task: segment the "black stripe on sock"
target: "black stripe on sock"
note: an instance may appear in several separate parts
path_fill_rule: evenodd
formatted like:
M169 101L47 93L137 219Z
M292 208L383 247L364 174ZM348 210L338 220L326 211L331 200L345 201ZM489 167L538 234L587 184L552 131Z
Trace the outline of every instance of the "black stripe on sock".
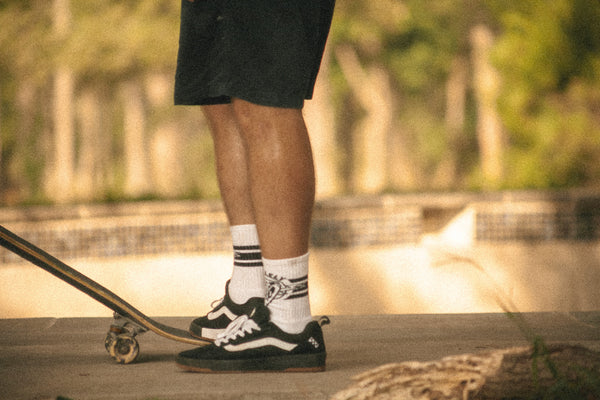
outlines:
M302 277L289 279L290 282L295 283L301 282L304 281L308 281L308 275L306 275Z
M298 298L307 297L308 295L308 289L302 292L296 293L295 293L286 298L288 299L294 299Z
M260 246L258 245L252 245L248 246L233 246L234 251L235 250L246 251L253 250L261 252L260 251Z
M234 258L235 260L244 261L249 261L262 260L262 257L260 252L256 253L243 253L236 251L234 254Z
M234 266L241 267L262 267L263 265L262 261L256 262L242 262L234 261Z
M234 246L234 266L243 267L263 267L262 256L260 250L260 246Z

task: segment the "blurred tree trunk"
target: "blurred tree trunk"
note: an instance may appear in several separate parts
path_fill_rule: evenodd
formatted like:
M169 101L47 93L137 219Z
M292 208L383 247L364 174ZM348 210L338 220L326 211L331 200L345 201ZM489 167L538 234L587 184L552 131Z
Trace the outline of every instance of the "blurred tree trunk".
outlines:
M353 133L353 163L354 169L352 186L356 193L377 193L383 191L387 184L387 139L392 127L394 104L390 78L386 69L379 65L375 65L365 68L361 64L354 50L349 46L339 46L336 50L335 54L345 78L353 93L355 98L367 114L359 121Z
M3 109L0 103L0 203L5 203L5 187L6 182L5 169L3 162L3 134L4 128L3 113ZM0 100L2 97L2 92L0 89Z
M150 160L146 135L146 117L143 92L140 86L137 82L127 82L122 84L121 88L124 116L124 151L125 173L125 184L124 191L126 196L133 198L149 195L151 186L150 177Z
M186 172L182 163L184 161L182 156L184 145L174 123L163 123L153 131L152 139L150 144L152 160L151 164L152 178L157 194L164 197L172 197L185 194ZM194 171L188 170L186 175L194 175Z
M500 89L499 74L490 62L490 54L494 39L490 29L482 24L472 29L471 34L473 73L473 82L478 114L477 125L477 134L479 145L484 188L495 189L499 188L504 174L503 155L505 147L501 120L497 110L497 101Z
M328 45L324 55L321 68L315 87L313 99L305 103L304 113L307 126L311 139L313 150L317 181L316 194L317 198L332 196L340 193L342 186L342 181L338 169L336 138L335 111L331 98L332 94L331 83L329 79L329 69L331 57Z
M196 171L186 171L184 164L185 143L182 136L177 130L177 126L170 118L161 121L153 131L149 146L151 157L150 163L152 180L157 194L166 197L171 197L185 194L186 189L186 175L194 175ZM172 76L158 73L147 76L145 82L147 96L151 110L157 110L170 106L172 101L171 92L171 86Z
M98 90L89 88L84 90L78 101L78 117L81 130L81 135L79 149L79 154L76 171L77 195L78 199L88 201L96 199L104 191L104 175L108 157L106 153L110 148L106 142L102 113L102 100Z
M36 149L29 148L30 138L35 128L34 125L36 111L36 97L38 94L34 85L31 81L26 79L21 81L18 86L15 102L17 114L15 144L12 156L8 170L10 185L16 201L26 198L32 194L31 182L27 178L27 165L31 158L41 156Z
M438 188L443 188L447 189L456 187L459 176L459 156L462 152L462 136L464 128L466 104L466 96L468 80L468 63L461 57L457 57L452 64L449 76L446 85L446 106L445 123L447 138L447 149L443 158L433 179L433 185Z
M47 192L51 199L59 203L64 203L73 199L74 162L75 156L74 141L74 123L73 119L74 111L74 93L75 81L72 70L67 65L59 65L55 72L53 86L53 106L54 138L53 157L50 172L50 176L47 182ZM71 29L72 18L70 8L69 0L53 0L53 28L57 39L64 39L69 33Z

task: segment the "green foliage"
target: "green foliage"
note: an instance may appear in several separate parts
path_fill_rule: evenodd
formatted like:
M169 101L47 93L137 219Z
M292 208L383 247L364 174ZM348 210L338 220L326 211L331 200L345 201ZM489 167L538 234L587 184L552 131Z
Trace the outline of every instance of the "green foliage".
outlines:
M0 3L0 46L0 70L4 73L0 74L0 82L5 81L7 77L11 76L19 78L26 78L40 83L47 79L50 72L48 65L52 57L47 41L51 31L51 21L46 12L47 6L45 1L37 0L26 0L20 1L12 0Z
M481 23L495 32L493 61L502 78L498 109L507 139L505 154L505 180L500 185L507 188L544 188L599 185L600 181L600 77L600 3L596 0L558 0L547 2L532 0L354 0L338 1L329 43L334 55L329 70L338 124L338 132L341 154L351 147L353 128L364 112L353 98L342 71L336 63L335 47L350 45L365 68L376 67L385 71L395 92L389 102L397 104L392 135L400 135L421 178L436 173L451 150L459 170L453 190L484 186L478 176L480 161L476 129L477 107L471 85L466 86L465 122L453 140L445 119L447 111L446 87L454 62L458 60L468 66L472 57L470 37L473 27ZM53 1L31 0L5 0L0 3L0 182L3 187L19 186L25 197L40 198L46 159L33 156L49 149L51 126L52 75L58 65L70 68L76 79L76 95L91 87L102 92L107 104L106 128L115 148L110 150L118 163L119 119L118 88L123 81L143 81L151 74L173 75L176 60L180 3L172 0L70 0L71 25L69 35L58 37L53 28ZM176 124L188 139L191 130L183 119L189 118L189 113L152 109L150 129L166 122ZM35 96L26 133L20 132L25 118L16 100L24 87L33 88ZM203 178L190 177L190 192L203 196L215 194L216 180L207 173ZM202 159L203 169L211 161L209 140L205 137L190 144L188 149ZM118 197L119 168L115 166L108 190ZM350 180L353 166L347 161L339 179ZM350 160L347 154L331 155L333 159ZM437 189L426 180L419 189Z
M556 363L551 357L550 351L543 338L537 335L530 339L532 350L532 377L536 390L531 400L577 400L591 398L598 398L600 395L600 378L596 371L578 365L567 368ZM553 382L549 387L541 387L539 380L540 363L550 372Z
M333 46L348 44L355 48L365 64L376 63L387 66L400 89L420 93L437 88L439 83L444 81L455 55L467 52L468 28L477 14L477 9L465 14L464 9L469 1L442 0L434 2L385 0L377 1L361 1L339 2L336 7L336 15L330 40Z
M600 83L600 3L593 0L558 0L549 3L532 1L508 2L501 1L493 2L493 7L500 16L502 31L495 49L495 61L502 74L503 90L499 105L502 119L510 137L508 187L561 187L585 185L600 181L600 170L597 165L597 160L600 155Z
M471 168L470 160L476 158L470 154L450 147L445 119L446 97L445 87L453 61L458 59L469 60L469 34L471 27L487 13L479 2L464 0L442 0L433 2L388 0L368 1L338 2L330 43L334 47L341 45L350 45L356 52L365 68L372 66L384 66L395 90L394 99L399 105L393 135L400 134L404 136L404 142L411 146L408 152L414 154L414 162L425 176L429 176L449 151L457 151L457 161L464 167L463 174ZM340 115L354 114L360 117L352 108L352 96L339 73L333 76L337 96L348 100L338 100L338 111ZM460 144L462 148L474 148L475 136L472 119L475 114L466 110L465 130ZM338 133L344 143L350 141L351 130L347 130L351 125L343 125ZM429 182L423 181L420 189L430 189Z
M502 186L508 188L546 188L594 185L600 181L600 169L596 161L600 156L600 12L600 4L595 0L559 0L547 3L531 0L448 1L424 2L416 0L394 1L376 1L339 2L331 41L333 45L348 44L355 49L364 65L384 65L394 83L400 107L397 126L412 138L410 143L423 171L434 168L444 155L440 148L448 147L446 128L444 124L445 100L444 88L452 61L461 57L467 60L471 57L469 39L471 29L478 24L484 24L496 30L494 61L501 75L502 87L498 107L508 139L505 157L505 180ZM459 161L464 176L476 158L474 112L466 110L466 118ZM350 95L339 76L335 79L338 96ZM342 107L348 102L339 101L337 106ZM466 105L472 109L477 106L471 102ZM342 131L341 136L347 136L351 133Z
M65 65L70 67L80 80L116 80L150 71L162 71L173 68L176 57L178 33L179 3L168 0L119 1L115 0L81 1L71 0L71 31L65 38L57 37L52 26L52 2L36 0L7 0L0 5L0 23L3 28L0 33L0 67L15 77L37 77L40 82L47 80L55 65Z
M142 72L159 71L173 68L176 59L179 9L177 2L165 0L139 1L100 0L92 2L73 2L74 25L72 34L63 42L57 45L57 55L60 60L67 63L82 79L99 80L118 80L128 76L138 75Z

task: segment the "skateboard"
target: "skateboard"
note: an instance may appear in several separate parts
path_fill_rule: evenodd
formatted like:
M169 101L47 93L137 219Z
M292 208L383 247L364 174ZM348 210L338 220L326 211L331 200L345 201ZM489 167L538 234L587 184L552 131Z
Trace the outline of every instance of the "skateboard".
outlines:
M149 331L153 332L165 338L197 346L208 345L210 342L192 336L188 331L165 325L150 318L111 291L53 256L0 225L0 245L5 248L50 273L101 303L114 312L114 319L105 338L105 347L110 356L118 362L124 364L133 363L139 354L139 343L135 336Z

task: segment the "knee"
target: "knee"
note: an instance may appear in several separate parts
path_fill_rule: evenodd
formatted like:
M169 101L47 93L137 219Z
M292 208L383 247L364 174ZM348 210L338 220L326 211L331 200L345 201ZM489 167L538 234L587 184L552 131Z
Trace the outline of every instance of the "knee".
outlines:
M292 135L296 132L306 130L301 109L282 108L258 105L242 100L235 99L233 102L233 108L236 118L243 132L247 139L251 139L256 136L264 140L269 137L283 135Z
M210 131L214 139L218 139L223 136L239 135L237 122L233 107L231 104L220 104L218 105L203 106L202 109L203 113L210 128Z

